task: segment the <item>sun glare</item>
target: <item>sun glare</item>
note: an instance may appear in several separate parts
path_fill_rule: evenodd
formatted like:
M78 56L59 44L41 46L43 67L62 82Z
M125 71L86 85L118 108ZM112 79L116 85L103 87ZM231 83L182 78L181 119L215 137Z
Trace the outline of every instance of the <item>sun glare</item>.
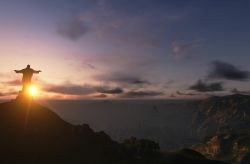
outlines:
M35 86L30 86L28 90L29 94L32 96L33 96L37 95L38 91L37 87Z

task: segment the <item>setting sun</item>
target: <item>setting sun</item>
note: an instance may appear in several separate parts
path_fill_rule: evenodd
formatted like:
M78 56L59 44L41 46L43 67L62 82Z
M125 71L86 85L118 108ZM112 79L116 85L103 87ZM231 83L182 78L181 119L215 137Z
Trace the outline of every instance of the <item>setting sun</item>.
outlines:
M28 93L32 96L38 95L37 94L38 90L36 86L30 86L28 90Z

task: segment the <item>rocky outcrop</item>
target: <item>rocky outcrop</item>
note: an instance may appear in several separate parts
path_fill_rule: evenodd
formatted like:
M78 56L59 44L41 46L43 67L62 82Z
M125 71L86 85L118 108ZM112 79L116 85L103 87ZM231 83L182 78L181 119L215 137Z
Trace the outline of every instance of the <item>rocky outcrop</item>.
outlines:
M249 162L250 144L250 130L240 130L238 131L219 134L218 134L214 136L209 139L204 143L199 144L192 146L193 149L199 152L200 152L207 157L211 159L215 159L230 162L234 164L240 164L245 162L248 160Z
M230 131L234 130L247 129L250 127L250 96L244 95L228 95L230 96L216 97L212 97L204 100L198 101L193 104L195 109L193 113L193 120L191 125L190 130L195 137L202 139L208 136L212 136L216 134Z
M243 163L249 159L247 155L250 151L250 96L246 95L228 95L230 96L218 97L212 97L208 99L196 102L196 109L193 114L193 121L189 131L193 132L194 136L200 139L201 143L196 145L192 146L193 149L200 152L208 158L226 161L236 164Z

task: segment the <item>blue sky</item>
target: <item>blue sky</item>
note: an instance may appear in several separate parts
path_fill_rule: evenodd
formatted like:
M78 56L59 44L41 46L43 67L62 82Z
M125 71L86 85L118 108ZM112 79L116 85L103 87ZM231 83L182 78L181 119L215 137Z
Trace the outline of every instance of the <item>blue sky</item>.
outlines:
M180 1L156 0L38 0L0 0L0 30L1 42L0 46L1 82L0 86L2 97L14 96L21 86L18 80L22 77L14 74L12 70L24 68L28 64L35 68L43 71L40 75L35 77L34 81L41 89L41 97L60 99L111 98L192 98L210 95L238 93L249 94L249 85L250 37L250 25L249 21L250 13L250 2L246 0L239 1L221 0L184 0Z

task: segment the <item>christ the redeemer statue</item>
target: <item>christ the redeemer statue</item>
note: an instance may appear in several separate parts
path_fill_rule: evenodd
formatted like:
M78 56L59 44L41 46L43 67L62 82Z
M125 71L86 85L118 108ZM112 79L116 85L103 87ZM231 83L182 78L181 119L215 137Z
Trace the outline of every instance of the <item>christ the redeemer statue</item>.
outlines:
M31 80L34 73L37 74L41 72L40 70L37 71L31 68L30 69L30 65L26 65L28 66L24 69L20 70L13 70L17 73L21 73L23 74L22 81L23 86L22 91L26 91L30 85L31 84Z

